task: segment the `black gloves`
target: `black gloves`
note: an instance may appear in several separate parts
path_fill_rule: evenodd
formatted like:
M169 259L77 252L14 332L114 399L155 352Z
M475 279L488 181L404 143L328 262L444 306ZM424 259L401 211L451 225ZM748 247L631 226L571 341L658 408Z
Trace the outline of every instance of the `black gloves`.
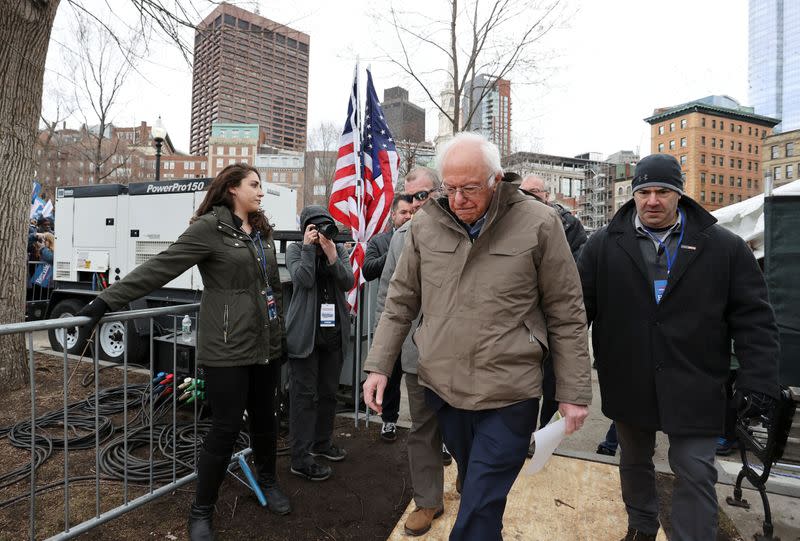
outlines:
M99 321L109 310L109 306L104 301L99 298L96 298L85 306L75 315L78 316L82 316L91 318L91 321L87 324L90 330L93 330Z
M771 411L775 403L775 399L763 393L742 389L736 391L734 398L736 405L738 415L740 419L750 419L768 415Z

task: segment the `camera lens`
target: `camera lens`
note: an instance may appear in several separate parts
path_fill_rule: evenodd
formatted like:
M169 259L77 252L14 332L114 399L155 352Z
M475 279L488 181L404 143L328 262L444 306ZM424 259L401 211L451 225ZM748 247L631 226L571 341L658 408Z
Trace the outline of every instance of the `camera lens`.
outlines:
M333 223L326 223L318 225L318 229L321 234L330 240L335 238L339 232L338 227Z

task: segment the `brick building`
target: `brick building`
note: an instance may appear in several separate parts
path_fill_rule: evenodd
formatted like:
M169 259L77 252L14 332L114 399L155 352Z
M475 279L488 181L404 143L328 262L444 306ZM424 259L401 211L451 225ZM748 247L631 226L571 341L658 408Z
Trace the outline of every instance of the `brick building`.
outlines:
M36 159L35 177L45 188L45 193L53 193L57 186L75 186L102 183L123 183L155 180L155 147L150 127L145 121L138 126L130 127L110 126L101 141L91 128L71 129L65 128L40 131L36 143L35 155ZM190 156L175 151L168 134L162 144L161 179L181 179L207 177L207 158L203 156ZM98 155L98 140L101 148Z
M741 106L736 100L726 96L709 96L704 98L675 106L656 109L652 115L644 120L651 125L651 152L671 154L679 160L685 179L685 193L710 211L746 199L763 191L761 164L763 153L764 140L780 120L755 114L752 107Z
M214 177L226 166L235 163L244 163L250 165L254 165L259 146L264 143L265 134L258 124L225 123L213 123L208 143L207 159L209 176Z
M192 155L207 155L213 123L258 124L264 132L266 144L279 148L298 151L305 151L307 124L309 47L310 39L308 35L235 6L223 2L198 25L195 34L194 62L192 92L191 149Z
M778 187L796 180L800 177L800 129L769 136L763 142L764 151L762 160L764 176L771 175L774 187Z

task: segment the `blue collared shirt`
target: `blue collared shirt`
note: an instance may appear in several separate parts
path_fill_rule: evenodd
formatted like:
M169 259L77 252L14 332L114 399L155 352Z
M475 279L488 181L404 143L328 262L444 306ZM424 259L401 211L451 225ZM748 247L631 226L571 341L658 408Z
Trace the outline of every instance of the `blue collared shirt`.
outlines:
M470 239L474 241L479 235L486 220L486 213L472 225L468 225L468 232Z

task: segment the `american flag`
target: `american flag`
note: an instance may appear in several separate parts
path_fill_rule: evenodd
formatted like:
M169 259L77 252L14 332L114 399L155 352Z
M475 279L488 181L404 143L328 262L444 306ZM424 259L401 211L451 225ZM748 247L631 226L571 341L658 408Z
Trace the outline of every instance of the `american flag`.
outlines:
M329 209L335 219L350 227L355 245L350 258L355 277L354 287L348 292L347 300L353 315L357 310L357 291L365 282L361 272L367 243L372 236L383 230L389 218L394 191L393 186L398 176L399 158L373 85L371 72L367 69L367 102L365 110L363 148L359 140L357 66L348 107L348 115L341 138ZM363 181L361 166L363 152Z

